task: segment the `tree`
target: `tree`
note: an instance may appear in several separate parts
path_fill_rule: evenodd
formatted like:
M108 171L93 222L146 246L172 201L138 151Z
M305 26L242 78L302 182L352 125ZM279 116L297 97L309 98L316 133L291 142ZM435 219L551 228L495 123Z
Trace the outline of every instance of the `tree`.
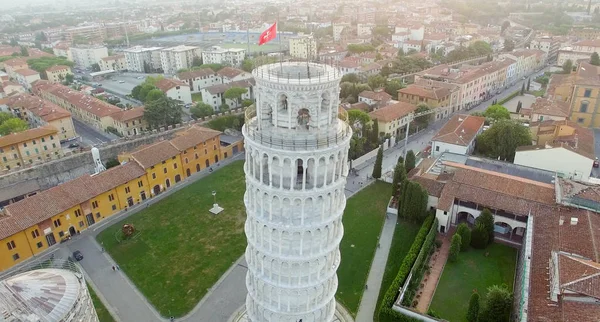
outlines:
M520 101L518 101L516 109L517 113L519 113L522 107L522 102Z
M95 63L91 65L92 70L93 72L97 72L100 71L100 67L98 63Z
M401 81L397 79L391 79L393 80L388 80L385 85L385 89L384 89L387 94L391 95L393 99L397 99L398 94L398 90L402 89L404 87Z
M140 101L144 102L146 101L146 97L151 90L157 89L154 85L145 83L143 83L139 89L138 91L135 87L132 91L132 96ZM133 95L137 92L137 95Z
M378 150L377 156L376 159L373 170L372 175L373 178L378 179L381 177L382 171L383 152L383 148L381 145Z
M471 241L471 231L468 226L464 223L462 223L457 227L456 234L460 234L461 238L461 251L465 251L469 248Z
M247 71L245 72L250 72L252 71L254 67L254 63L252 59L248 58L247 58L242 61L242 70Z
M14 47L18 46L18 40L16 38L12 38L10 41L10 46Z
M530 90L531 80L529 77L528 80L526 89L529 93Z
M598 53L596 52L594 52L591 57L590 64L596 66L600 66L600 57Z
M371 146L377 146L379 143L379 124L376 118L374 121L373 119L373 124L371 134L369 140L369 144L370 142Z
M434 113L430 113L422 116L416 117L413 122L414 124L417 128L416 130L421 129L423 129L427 127L433 119L434 115ZM417 114L429 111L432 109L427 105L422 103L423 104L419 104L417 108L414 112L414 114Z
M514 46L514 41L512 39L506 38L504 41L504 51L511 52L514 50L515 44Z
M0 135L4 136L9 134L23 131L28 129L28 123L18 118L12 116L10 113L0 112L1 116L0 117Z
M406 171L409 172L416 167L416 157L413 151L412 150L408 150L406 154L406 158L404 163L405 165Z
M477 249L483 249L487 247L488 243L488 235L486 229L483 224L479 223L475 225L471 231L471 246L472 246Z
M474 291L470 298L469 305L466 318L468 322L477 322L478 320L479 313L480 307L480 302L479 304L480 297L478 293Z
M399 214L408 219L415 221L422 221L427 214L426 207L427 209L428 193L419 183L412 181L406 180L400 185L401 199L399 210Z
M199 66L201 66L203 63L202 58L198 56L194 56L196 57L193 57L192 63L192 67Z
M229 110L230 108L229 104L223 103L219 106L219 111L221 112L225 112Z
M346 74L342 77L341 82L360 83L360 80L357 74L353 73L350 73Z
M354 132L358 137L362 137L364 135L371 120L370 116L366 112L357 109L353 109L348 111L348 121Z
M501 35L503 35L507 29L511 26L510 22L507 20L505 21L504 21L501 27Z
M481 223L485 229L486 232L488 236L487 240L489 245L490 244L494 241L494 217L492 213L486 207L481 213L479 217L475 220L475 224Z
M118 159L110 159L106 162L105 167L106 165L106 169L109 169L116 166L120 165Z
M74 75L69 73L65 75L64 83L65 85L69 85L73 83L74 81Z
M250 99L244 99L246 100L242 100L242 107L244 107L244 108L252 105L253 103L254 105L254 101Z
M198 104L190 109L190 113L195 117L198 118L202 118L214 114L214 109L209 105L205 103L201 102L198 103Z
M173 125L181 122L182 111L178 102L170 98L164 96L156 100L150 101L145 105L144 119L147 121L150 128L157 128L170 125Z
M236 87L232 87L225 91L224 96L225 99L233 100L235 103L235 107L238 107L240 103L241 97L243 94L247 93L248 90L246 88Z
M476 41L470 45L469 45L468 49L472 54L472 56L484 56L493 53L493 50L489 43L479 40L481 41Z
M520 95L523 96L525 92L525 82L524 84L523 82L522 87L520 91Z
M492 322L504 322L509 321L512 304L512 294L505 285L500 286L494 285L488 288L487 293L485 297L484 304L479 317L479 321Z
M392 196L397 197L401 194L400 188L403 183L407 180L407 176L405 168L403 163L399 162L395 166L394 170L394 174L392 186Z
M144 102L146 103L160 99L166 96L165 92L164 94L160 89L155 88L155 89L150 90L145 97Z
M452 238L450 247L449 251L449 255L448 259L452 262L456 262L458 258L458 253L460 252L461 246L461 236L457 233L455 233Z
M385 86L386 82L386 80L383 76L378 74L379 75L370 76L368 79L368 85L373 89L381 88Z
M489 118L493 120L493 121L497 121L503 119L510 119L510 113L504 106L500 105L491 105L493 106L488 107L483 114L486 118Z
M476 142L476 148L478 152L492 158L498 158L512 162L514 158L516 149L518 147L532 144L531 134L528 128L512 120L499 120L493 124L490 128L478 136Z
M27 47L23 46L20 47L21 55L22 56L24 57L29 56L28 50Z
M573 68L573 62L569 59L565 61L562 67L564 75L565 74L570 74L572 72Z

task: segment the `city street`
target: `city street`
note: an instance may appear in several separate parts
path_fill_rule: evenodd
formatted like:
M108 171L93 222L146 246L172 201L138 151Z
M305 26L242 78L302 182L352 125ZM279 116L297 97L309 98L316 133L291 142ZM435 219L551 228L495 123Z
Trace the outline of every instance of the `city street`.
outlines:
M102 132L83 122L73 117L73 123L75 130L77 134L80 138L80 142L87 146L93 146L101 143L108 142L114 139L119 138L115 135L110 133Z

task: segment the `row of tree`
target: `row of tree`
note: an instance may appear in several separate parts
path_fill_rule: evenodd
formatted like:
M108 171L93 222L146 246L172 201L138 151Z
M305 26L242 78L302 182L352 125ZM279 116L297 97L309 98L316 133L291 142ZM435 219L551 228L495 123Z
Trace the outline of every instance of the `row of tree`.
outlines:
M0 112L0 136L4 136L9 134L23 131L28 129L28 124L21 119L9 113L4 112Z
M509 321L513 301L511 293L506 285L493 285L487 289L487 292L482 306L480 302L480 296L476 289L471 296L468 309L466 316L466 320L469 322L504 322Z

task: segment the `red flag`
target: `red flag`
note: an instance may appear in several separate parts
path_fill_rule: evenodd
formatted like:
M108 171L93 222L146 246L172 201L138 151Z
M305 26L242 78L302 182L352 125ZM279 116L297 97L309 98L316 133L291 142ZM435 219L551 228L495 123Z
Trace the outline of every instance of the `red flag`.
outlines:
M276 38L277 34L277 24L275 21L275 23L263 32L260 36L259 40L258 45L262 45Z

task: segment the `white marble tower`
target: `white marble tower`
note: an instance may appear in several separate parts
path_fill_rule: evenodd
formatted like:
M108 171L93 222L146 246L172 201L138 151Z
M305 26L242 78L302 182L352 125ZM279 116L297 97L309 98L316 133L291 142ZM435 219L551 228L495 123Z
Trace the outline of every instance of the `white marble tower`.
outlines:
M245 168L246 182L245 204L247 212L245 227L248 243L245 256L248 264L246 311L247 319L254 322L328 322L333 320L336 310L335 295L338 284L336 272L340 262L339 245L343 235L342 216L346 203L344 189L346 182L349 144L352 133L345 111L339 109L339 85L342 74L333 66L302 62L298 63L279 63L261 66L254 70L256 106L247 110L243 133L245 138L246 158Z

